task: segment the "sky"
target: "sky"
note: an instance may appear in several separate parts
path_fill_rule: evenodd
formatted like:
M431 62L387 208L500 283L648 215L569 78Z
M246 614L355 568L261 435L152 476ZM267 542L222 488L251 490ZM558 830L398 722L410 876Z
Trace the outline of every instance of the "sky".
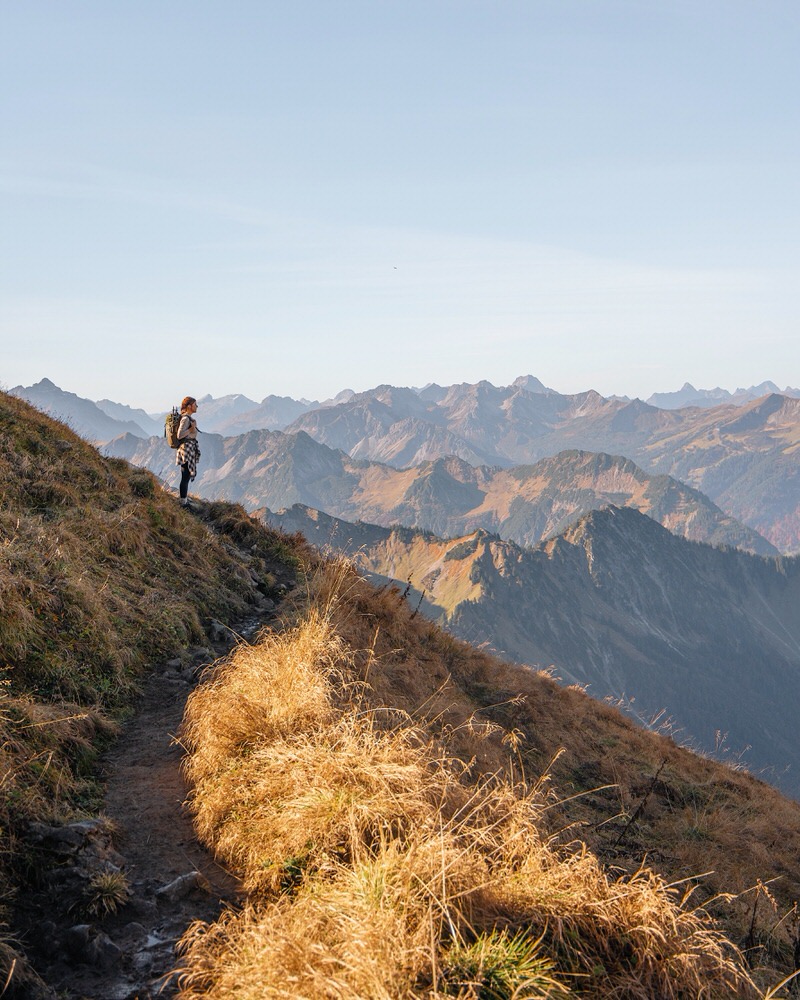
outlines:
M325 399L348 387L489 381L501 386L529 373L561 392L596 391L644 397L691 382L698 388L800 384L800 5L794 0L296 0L0 0L0 389L49 379L78 395L158 410L188 394Z

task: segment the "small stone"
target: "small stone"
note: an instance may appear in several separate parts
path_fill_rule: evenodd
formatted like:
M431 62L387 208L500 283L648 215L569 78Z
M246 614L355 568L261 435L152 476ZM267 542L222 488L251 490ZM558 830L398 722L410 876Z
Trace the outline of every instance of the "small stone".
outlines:
M46 920L39 924L36 931L36 939L42 952L46 957L51 958L55 956L59 949L59 943L56 937L57 927L53 921Z
M210 893L210 885L203 875L196 870L179 877L156 891L157 901L176 902L184 898L191 893L198 890Z
M96 818L91 820L80 821L62 826L48 826L44 824L32 823L29 827L29 833L33 842L41 844L59 853L72 853L83 846L89 838L103 829L104 823L103 819Z
M101 932L90 941L86 949L86 959L88 963L106 970L110 969L118 963L122 955L122 951L105 933Z
M118 872L126 867L126 859L110 845L92 843L82 854L82 860L87 869L92 872L99 870L110 872Z
M138 974L145 975L149 973L153 966L158 956L148 949L144 949L133 953L131 960L131 964ZM143 1000L138 993L130 1000Z
M80 924L69 928L64 934L63 939L63 943L68 955L75 960L84 961L86 954L86 950L89 944L91 928L89 924Z
M195 667L211 662L217 657L213 650L203 647L190 649L190 666Z
M46 874L46 882L50 890L60 893L73 894L79 894L88 876L88 872L82 867L72 865L55 867Z
M180 657L179 657L168 660L165 665L169 670L177 671L182 668L182 661Z
M230 639L230 630L216 619L211 619L209 626L208 632L210 640L214 643L223 644L227 644Z
M128 943L135 945L140 944L146 941L148 936L146 928L139 922L133 921L123 927L120 933L120 939Z

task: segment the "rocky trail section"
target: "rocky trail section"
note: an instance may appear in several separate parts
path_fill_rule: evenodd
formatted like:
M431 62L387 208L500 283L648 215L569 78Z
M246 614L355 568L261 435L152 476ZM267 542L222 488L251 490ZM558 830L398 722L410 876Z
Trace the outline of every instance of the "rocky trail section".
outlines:
M195 838L191 818L184 805L186 793L180 766L182 750L176 739L188 696L205 667L238 641L250 639L269 618L271 602L265 601L260 613L241 625L238 635L217 624L212 629L213 643L185 651L185 656L167 662L149 677L135 713L102 763L106 792L101 816L55 828L42 826L33 831L47 865L41 890L30 895L21 904L30 952L46 985L37 996L62 1000L165 1000L176 995L178 984L172 973L177 961L175 945L192 920L213 921L223 906L238 903L238 880L218 866ZM103 893L96 885L111 884L121 871L127 885L124 903L112 912L103 913Z

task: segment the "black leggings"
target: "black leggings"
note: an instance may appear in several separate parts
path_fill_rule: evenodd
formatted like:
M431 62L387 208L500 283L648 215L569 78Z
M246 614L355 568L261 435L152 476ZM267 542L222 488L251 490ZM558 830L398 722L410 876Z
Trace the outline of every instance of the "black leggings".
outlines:
M188 488L191 477L188 465L186 464L181 464L181 478L179 490L180 499L186 499L188 495Z

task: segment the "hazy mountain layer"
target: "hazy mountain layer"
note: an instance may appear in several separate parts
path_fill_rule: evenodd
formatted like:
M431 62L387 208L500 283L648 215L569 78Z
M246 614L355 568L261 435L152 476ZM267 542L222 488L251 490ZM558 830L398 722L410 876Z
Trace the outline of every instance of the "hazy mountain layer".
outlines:
M641 401L607 400L592 391L571 396L527 392L520 384L499 389L484 381L475 385L454 386L429 400L408 391L385 386L356 396L340 406L309 412L289 426L288 431L304 430L317 440L358 456L402 466L453 454L469 462L503 465L527 464L571 448L625 456L649 472L669 475L699 489L739 520L753 528L784 552L800 551L800 400L773 394L746 404L675 410L658 409Z
M311 541L348 552L362 568L380 576L414 584L416 601L424 590L426 612L475 645L485 644L518 662L552 667L564 681L586 685L593 697L623 699L630 711L645 721L662 710L707 751L714 750L723 734L726 747L747 751L744 758L755 770L769 769L771 779L793 795L800 795L800 749L796 735L796 706L800 697L800 559L773 560L686 542L632 509L613 508L592 512L557 537L529 551L481 531L449 542L421 532L338 522L321 513L297 508L263 517L274 526L301 532Z
M219 433L225 433L222 429L229 422L247 414L257 408L259 404L255 401L242 394L237 393L215 398L207 394L198 399L199 409L202 414L203 424L208 432Z
M127 432L128 423L132 423L141 428L145 436L150 436L163 434L164 428L164 421L163 416L158 418L151 415L141 408L135 408L106 399L96 401L95 405L108 416L121 423L127 428L119 433Z
M650 476L624 458L573 451L531 465L504 469L472 465L456 458L440 459L406 470L373 462L360 462L314 441L306 433L290 434L255 431L231 439L202 435L202 458L195 487L200 495L240 502L251 509L263 506L276 510L299 502L349 520L363 520L388 526L399 524L451 537L480 527L531 547L590 510L609 504L634 506L676 533L692 539L738 547L763 554L777 554L777 550L756 533L724 513L700 493L666 476ZM117 440L106 451L145 466L168 480L175 479L174 456L158 438L145 443L130 437Z
M742 405L771 393L780 393L785 396L800 397L800 389L787 386L782 390L773 382L765 381L760 384L744 388L737 388L733 393L719 387L712 389L697 389L688 381L678 391L654 393L646 400L649 404L660 408L671 409L692 406L709 407L729 403Z
M639 400L605 399L594 392L562 396L528 375L501 389L486 382L445 387L430 385L420 390L384 386L356 395L348 390L321 404L270 395L259 404L242 396L201 399L200 427L235 434L265 425L279 428L303 407L307 409L287 430L308 432L314 439L346 452L352 457L408 468L452 454L473 465L527 465L570 448L625 456L650 473L667 474L703 492L728 513L758 532L783 552L800 552L800 400L773 393L742 405L659 409ZM146 437L139 425L111 420L98 406L44 381L35 386L13 391L63 419L92 441L107 441L126 432Z
M102 443L124 434L131 434L139 438L148 438L152 432L152 419L143 414L149 422L146 430L134 419L119 419L127 408L123 408L118 404L111 404L113 416L108 414L109 401L103 401L103 406L61 389L45 377L40 382L28 387L18 386L10 390L10 394L29 402L43 412L65 423L78 434L90 442ZM113 412L114 407L120 408Z

